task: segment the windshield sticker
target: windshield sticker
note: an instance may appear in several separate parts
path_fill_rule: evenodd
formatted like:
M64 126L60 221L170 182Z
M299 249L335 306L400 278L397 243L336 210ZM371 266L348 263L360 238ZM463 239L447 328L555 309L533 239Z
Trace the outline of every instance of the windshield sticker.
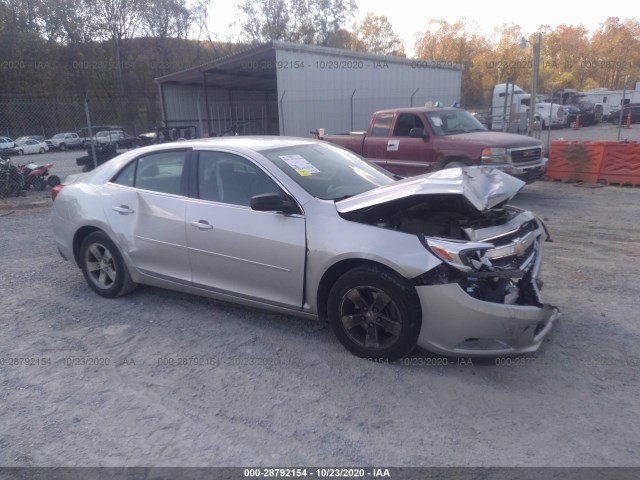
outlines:
M435 127L439 127L443 125L442 119L439 117L431 117L431 120L432 122Z
M279 157L292 168L301 176L310 176L317 173L321 172L307 160L300 155L284 155Z

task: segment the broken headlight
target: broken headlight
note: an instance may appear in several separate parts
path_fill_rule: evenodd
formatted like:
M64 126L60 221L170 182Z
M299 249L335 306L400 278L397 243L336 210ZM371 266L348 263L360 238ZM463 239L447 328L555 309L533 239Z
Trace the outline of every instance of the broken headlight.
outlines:
M485 255L487 251L494 248L494 245L490 243L480 242L458 241L433 237L424 237L424 241L429 250L436 256L446 263L464 272L474 272L491 269L492 265L490 261Z

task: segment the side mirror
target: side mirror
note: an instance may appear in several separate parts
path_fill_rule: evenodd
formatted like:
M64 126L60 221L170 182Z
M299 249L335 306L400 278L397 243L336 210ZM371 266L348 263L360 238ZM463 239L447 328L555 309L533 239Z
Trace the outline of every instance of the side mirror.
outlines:
M423 138L423 139L427 138L427 135L424 129L420 128L412 128L411 130L410 128L409 136L413 138Z
M250 205L252 210L270 212L281 212L285 214L289 214L300 213L298 206L293 200L288 197L284 198L280 193L266 193L253 196L250 200Z

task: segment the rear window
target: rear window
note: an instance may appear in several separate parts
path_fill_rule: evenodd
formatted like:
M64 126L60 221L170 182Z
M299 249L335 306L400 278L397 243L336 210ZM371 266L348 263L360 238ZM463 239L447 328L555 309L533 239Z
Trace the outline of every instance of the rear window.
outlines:
M172 151L155 153L140 157L127 165L124 169L119 172L112 182L120 185L163 193L178 195L184 195L182 179L186 155L186 151L182 150L178 151Z

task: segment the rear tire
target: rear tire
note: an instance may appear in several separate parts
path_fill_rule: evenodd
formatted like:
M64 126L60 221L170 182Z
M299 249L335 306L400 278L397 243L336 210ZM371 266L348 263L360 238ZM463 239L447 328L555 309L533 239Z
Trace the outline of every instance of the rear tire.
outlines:
M47 184L43 177L40 176L33 179L32 185L34 189L34 190L41 191L45 190Z
M39 150L39 153L42 154L45 152L45 149L41 147Z
M60 151L65 151L67 147L65 147L67 146L63 143L58 146L60 147L58 147Z
M136 288L137 284L132 281L123 259L117 247L104 232L98 231L90 234L83 240L80 250L80 265L85 279L91 288L98 294L107 298L113 298L127 294Z
M395 273L379 267L371 266L361 266L346 272L334 284L328 296L328 316L331 327L338 340L354 355L375 360L394 361L406 355L415 347L421 327L422 316L419 298L410 282Z

